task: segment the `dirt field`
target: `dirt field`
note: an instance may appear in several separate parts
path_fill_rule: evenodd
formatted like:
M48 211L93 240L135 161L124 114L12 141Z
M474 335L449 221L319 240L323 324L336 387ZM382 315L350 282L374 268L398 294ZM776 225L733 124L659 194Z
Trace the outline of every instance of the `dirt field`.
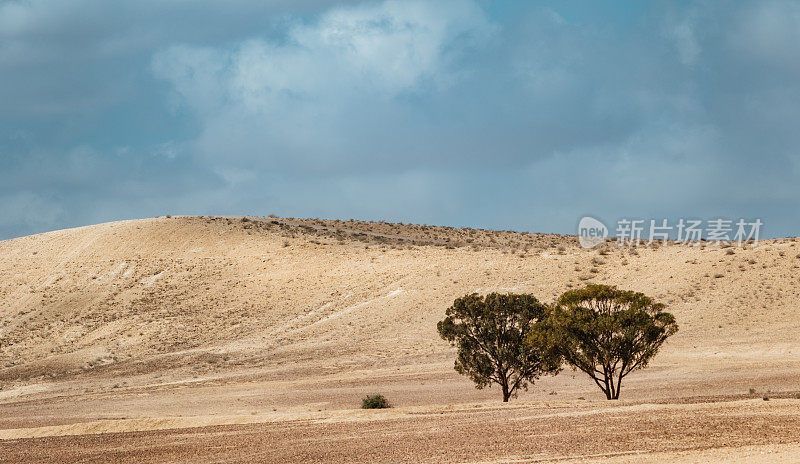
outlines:
M212 462L243 463L258 462L339 463L380 462L501 463L548 462L733 462L796 462L800 457L800 401L794 399L748 400L679 404L617 404L585 402L502 405L475 404L443 408L423 408L338 414L322 414L304 419L287 420L260 418L260 422L246 425L211 425L203 427L121 433L61 435L45 438L6 440L4 457L11 462L33 463L122 462L160 463L165 462ZM86 432L66 428L62 432Z
M678 244L585 250L571 237L394 224L264 218L217 218L175 217L110 223L0 242L0 384L0 462L11 462L796 462L800 459L800 309L800 245L793 239L763 241L755 248L690 247ZM564 290L590 282L607 283L644 292L666 303L681 327L648 369L626 378L620 402L607 402L589 379L568 370L553 378L544 378L508 406L500 404L497 389L478 390L452 370L454 351L437 337L435 325L453 299L466 293L496 291L530 292L549 302ZM386 395L396 407L387 411L360 411L360 398L375 391Z

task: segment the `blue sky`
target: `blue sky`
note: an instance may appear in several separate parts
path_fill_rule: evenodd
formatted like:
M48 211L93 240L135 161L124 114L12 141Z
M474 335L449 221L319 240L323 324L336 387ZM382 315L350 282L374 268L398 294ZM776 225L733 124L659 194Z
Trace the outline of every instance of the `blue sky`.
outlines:
M722 2L536 2L461 0L441 2L209 1L0 1L0 239L105 221L173 214L266 215L367 219L574 234L579 217L589 214L611 223L620 218L761 218L766 236L797 235L800 228L800 4L788 1Z

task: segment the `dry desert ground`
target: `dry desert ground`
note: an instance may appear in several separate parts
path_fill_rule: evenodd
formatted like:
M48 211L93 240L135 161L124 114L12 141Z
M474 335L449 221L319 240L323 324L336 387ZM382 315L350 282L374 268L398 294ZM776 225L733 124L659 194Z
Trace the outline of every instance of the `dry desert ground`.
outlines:
M580 248L575 237L371 222L279 218L165 217L109 223L0 241L0 463L297 463L514 463L551 462L612 463L800 462L800 241L791 238L761 241L756 247L689 246L673 243L652 246ZM569 370L540 380L511 403L501 404L497 388L479 390L453 370L454 350L438 337L435 325L454 298L470 292L530 292L549 303L565 290L591 282L606 283L648 294L667 304L681 327L647 369L628 376L619 401L607 401L589 378ZM395 405L391 410L360 410L361 397L381 392Z

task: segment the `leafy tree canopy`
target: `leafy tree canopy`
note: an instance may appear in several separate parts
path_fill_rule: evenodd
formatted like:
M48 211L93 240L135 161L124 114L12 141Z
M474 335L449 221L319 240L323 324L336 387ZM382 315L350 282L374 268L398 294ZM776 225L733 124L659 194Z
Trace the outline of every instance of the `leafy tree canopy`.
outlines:
M678 328L673 315L664 311L665 306L638 292L620 290L613 286L601 285L589 285L582 289L570 290L561 295L553 309L546 325L543 329L529 335L528 341L533 347L546 344L561 354L568 364L588 374L606 395L607 399L618 399L623 378L633 371L647 366L669 336L677 332Z
M559 370L561 361L556 353L534 342L524 343L547 315L547 307L531 295L490 293L484 297L477 294L467 295L457 299L446 312L446 318L438 323L437 328L441 337L459 348L454 370L470 377L480 389L495 383L501 386L504 402L517 393L518 389L524 389L541 375L555 373Z

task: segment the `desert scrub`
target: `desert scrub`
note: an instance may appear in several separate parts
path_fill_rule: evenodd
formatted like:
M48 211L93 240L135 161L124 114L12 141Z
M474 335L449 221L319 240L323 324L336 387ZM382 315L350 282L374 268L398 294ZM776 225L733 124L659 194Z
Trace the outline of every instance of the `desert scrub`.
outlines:
M383 395L379 394L365 396L362 400L361 409L377 409L390 408L391 406L387 399Z

